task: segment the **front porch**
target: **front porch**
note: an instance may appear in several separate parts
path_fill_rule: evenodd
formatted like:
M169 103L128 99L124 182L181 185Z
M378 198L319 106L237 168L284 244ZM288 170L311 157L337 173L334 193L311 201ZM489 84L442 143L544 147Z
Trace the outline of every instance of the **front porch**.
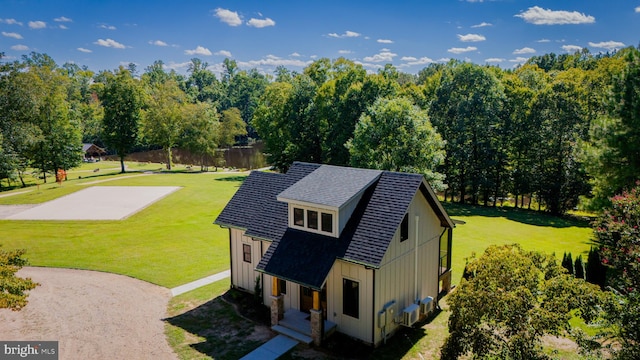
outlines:
M313 341L312 335L311 316L310 314L298 311L293 309L285 311L283 318L276 325L272 326L272 330L306 344L311 344ZM333 333L337 329L337 324L327 320L324 320L323 331L324 329L323 338L325 339Z

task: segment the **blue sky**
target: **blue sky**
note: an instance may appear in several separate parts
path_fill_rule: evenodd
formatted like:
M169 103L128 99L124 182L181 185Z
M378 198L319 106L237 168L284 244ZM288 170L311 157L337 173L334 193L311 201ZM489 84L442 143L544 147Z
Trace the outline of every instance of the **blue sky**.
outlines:
M94 71L115 69L120 65L135 63L141 72L156 60L162 60L168 67L184 74L190 59L196 57L208 63L211 70L218 72L225 57L233 58L243 70L253 68L268 74L279 64L298 72L315 59L346 57L374 72L389 62L404 72L416 73L430 63L446 61L451 58L511 68L533 56L553 52L557 54L571 52L586 47L593 53L605 52L640 43L640 0L520 1L516 0L388 1L334 1L260 1L130 0L126 1L104 0L66 1L0 0L0 51L5 53L5 61L16 59L33 51L48 54L60 65L68 61L87 66Z

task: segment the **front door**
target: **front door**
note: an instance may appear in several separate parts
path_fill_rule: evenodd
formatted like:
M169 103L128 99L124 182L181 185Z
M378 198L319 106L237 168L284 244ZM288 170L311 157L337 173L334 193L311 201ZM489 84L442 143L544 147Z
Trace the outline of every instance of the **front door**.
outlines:
M309 313L310 311L313 307L313 290L307 287L300 286L300 292L301 290L300 299L300 311L304 312Z

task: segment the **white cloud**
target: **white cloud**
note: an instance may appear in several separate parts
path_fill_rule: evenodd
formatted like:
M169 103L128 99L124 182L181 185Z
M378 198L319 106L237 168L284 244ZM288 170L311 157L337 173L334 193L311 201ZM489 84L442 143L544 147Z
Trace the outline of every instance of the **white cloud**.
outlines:
M582 47L575 45L564 45L563 44L562 49L569 53L574 53L582 50Z
M116 27L111 25L102 24L98 27L100 28L110 30L116 30Z
M338 53L340 54L347 55L345 54L350 54L353 52L350 50L339 50Z
M548 43L552 41L548 39L539 39L541 40L537 40L536 42L541 43Z
M640 13L640 6L639 6L635 8L635 12L638 13Z
M100 46L113 48L124 49L125 47L126 46L114 40L107 38L109 39L103 40L104 39L99 39L93 44L96 44Z
M217 52L216 51L215 55L222 56L230 58L232 57L232 53L229 51L225 50L221 50Z
M426 57L417 58L409 56L410 57L402 57L401 60L407 62L404 64L408 66L419 65L424 65L434 63L435 61L430 58Z
M58 18L55 18L54 21L56 22L73 22L73 20L69 18L62 16Z
M85 53L92 53L92 50L80 47L76 49L79 51Z
M64 30L68 29L68 27L62 24L61 25L60 23L59 28Z
M382 49L379 53L372 56L366 57L363 60L367 62L372 62L376 63L383 62L392 62L393 58L397 56L397 54L391 52L387 49Z
M598 48L602 48L606 49L610 51L617 49L619 49L625 47L625 44L621 42L612 41L608 41L606 42L601 42L597 43L589 42L589 46Z
M194 55L211 56L212 54L212 52L208 49L204 47L200 46L197 46L196 49L190 50L185 50L185 54L188 55Z
M531 54L536 52L536 50L532 48L526 47L523 48L514 50L513 53L514 55Z
M29 20L28 25L31 29L39 29L46 28L46 22L40 21L30 21Z
M169 45L165 42L160 40L156 40L154 41L149 41L149 44L157 46L165 47Z
M485 41L486 39L483 35L475 34L471 34L461 35L459 34L457 35L460 41L465 42L476 42Z
M16 39L23 39L23 38L20 34L12 32L4 32L4 30L1 34L6 37L8 37Z
M283 59L270 55L265 58L257 60L252 60L244 62L238 62L238 67L249 68L254 68L262 66L266 66L275 67L279 66L300 67L305 67L312 63L312 61L304 61L297 59Z
M296 57L300 57L302 55L296 52L293 53L288 56Z
M12 18L7 18L9 19L0 19L0 23L4 23L10 25L18 25L22 26L23 24L22 22L18 22L18 21Z
M514 59L510 59L509 62L520 64L525 63L528 59L529 58L522 57L518 57Z
M477 50L477 47L469 46L465 48L451 48L447 50L448 52L456 54L460 54Z
M544 9L538 6L534 6L523 12L513 16L522 18L525 22L537 25L553 25L576 24L586 24L595 23L595 17L574 11L573 12L567 11L556 11L548 9Z
M238 13L227 9L226 9L219 8L215 9L215 16L221 20L219 21L221 21L231 26L238 26L242 24L242 21Z
M486 61L484 62L489 63L501 63L505 61L505 59L503 58L488 58L484 60Z
M483 22L482 23L470 26L472 27L470 28L479 28L493 26L491 23Z
M29 50L29 48L28 46L19 44L20 45L17 45L11 46L11 49L17 51L25 51Z
M356 32L350 31L347 30L344 34L331 33L327 35L330 37L339 38L345 38L360 37L361 35L361 34Z
M272 26L275 26L276 22L269 18L263 19L259 19L251 18L247 23L247 25L252 27L261 28Z
M387 39L378 39L377 42L379 43L388 44L392 44L395 43L391 40Z
M191 61L189 61L180 63L171 62L168 64L164 64L164 68L167 69L179 70L182 69L187 69L188 67L191 63Z

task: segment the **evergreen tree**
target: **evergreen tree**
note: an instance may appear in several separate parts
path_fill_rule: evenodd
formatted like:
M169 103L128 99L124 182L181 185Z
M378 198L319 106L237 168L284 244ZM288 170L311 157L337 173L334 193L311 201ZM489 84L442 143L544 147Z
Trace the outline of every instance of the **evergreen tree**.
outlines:
M575 276L576 278L583 279L584 281L585 278L583 260L582 262L582 257L580 254L576 259L574 264Z
M563 267L568 270L568 273L573 275L574 273L572 256L571 253L568 253L567 255L566 251L563 256L562 264L562 268Z
M602 288L604 287L606 278L606 269L602 263L600 256L597 250L592 247L589 252L586 267L586 281L598 285Z

